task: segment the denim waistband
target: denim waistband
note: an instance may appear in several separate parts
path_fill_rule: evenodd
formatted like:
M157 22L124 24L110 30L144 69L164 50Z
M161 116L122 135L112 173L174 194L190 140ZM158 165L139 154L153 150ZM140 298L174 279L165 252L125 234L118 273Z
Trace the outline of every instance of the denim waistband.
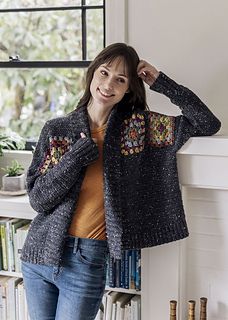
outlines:
M95 248L93 247L108 249L107 240L102 240L87 238L82 238L69 235L66 238L66 240L65 245L69 247L77 247L86 248L90 247Z

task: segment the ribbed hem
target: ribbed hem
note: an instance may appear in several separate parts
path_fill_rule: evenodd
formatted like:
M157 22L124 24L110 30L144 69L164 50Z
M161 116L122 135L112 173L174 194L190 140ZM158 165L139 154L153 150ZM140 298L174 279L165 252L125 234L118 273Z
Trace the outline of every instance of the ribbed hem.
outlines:
M189 236L189 234L187 226L185 220L177 225L173 226L167 226L159 230L147 232L148 233L142 232L137 234L129 233L122 237L122 250L133 249L140 249L148 247L152 247L179 240L183 239Z
M29 262L30 263L43 265L54 266L59 266L61 263L60 256L56 254L53 256L48 255L48 258L46 258L45 252L43 249L39 249L30 247L28 247L25 245L24 245L20 259L25 262Z
M125 234L122 238L122 243L119 242L111 243L110 244L108 240L109 245L110 255L116 259L121 259L121 255L123 250L137 249L152 247L180 240L185 238L189 236L189 234L185 220L173 227L167 226L162 229L154 231L137 233L133 233L129 232ZM24 245L21 257L21 260L27 262L44 265L58 266L61 265L61 256L60 252L51 255L46 253L43 249L39 249L30 247Z
M114 257L116 259L121 259L122 250L141 249L160 245L183 239L189 236L187 225L185 220L183 220L172 226L166 225L162 229L150 230L147 232L145 230L137 233L132 230L125 231L122 236L121 243L118 241L118 245L115 238L115 242L109 241L110 256Z

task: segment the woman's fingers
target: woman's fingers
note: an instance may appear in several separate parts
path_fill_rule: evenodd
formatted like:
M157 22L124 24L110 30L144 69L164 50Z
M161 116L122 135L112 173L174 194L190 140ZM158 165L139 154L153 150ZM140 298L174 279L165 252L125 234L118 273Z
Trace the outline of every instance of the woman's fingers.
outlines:
M86 138L86 136L82 131L80 134L81 138ZM96 144L98 140L97 139L97 138L92 138L92 139Z
M138 76L149 85L152 85L154 81L155 81L159 74L159 71L153 66L146 61L142 60L141 60L138 65L137 70Z
M86 138L86 135L82 132L80 133L81 137L82 138Z

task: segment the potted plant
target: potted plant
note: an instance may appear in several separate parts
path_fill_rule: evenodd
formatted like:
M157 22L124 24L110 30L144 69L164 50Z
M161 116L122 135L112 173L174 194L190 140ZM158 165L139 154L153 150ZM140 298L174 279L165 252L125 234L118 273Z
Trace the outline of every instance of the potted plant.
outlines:
M0 156L4 155L3 154L3 149L9 149L13 150L20 149L24 149L25 145L25 142L23 138L15 132L9 129L5 128L0 128Z
M25 191L25 175L23 172L24 169L21 164L19 164L17 160L13 160L11 166L6 166L6 168L1 168L2 170L6 172L6 173L2 178L2 191L16 192L19 191Z

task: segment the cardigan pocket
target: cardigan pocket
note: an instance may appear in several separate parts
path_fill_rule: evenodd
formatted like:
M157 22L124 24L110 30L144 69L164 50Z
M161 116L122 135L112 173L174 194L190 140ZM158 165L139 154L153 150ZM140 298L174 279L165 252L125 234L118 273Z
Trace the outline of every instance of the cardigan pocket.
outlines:
M145 144L145 119L144 115L137 113L133 113L131 117L132 118L125 119L122 125L121 132L121 154L126 156L128 155L137 154L142 151L143 151Z
M44 160L41 165L40 164L39 170L42 174L46 173L49 169L53 168L56 164L58 164L64 154L69 150L72 143L72 139L67 137L63 137L59 136L59 137L54 136L49 138L49 147L45 154Z
M175 121L175 117L173 116L169 116L157 113L151 112L148 116L149 127L148 134L148 139L149 145L153 146L154 147L164 147L175 144L174 143L174 139Z

